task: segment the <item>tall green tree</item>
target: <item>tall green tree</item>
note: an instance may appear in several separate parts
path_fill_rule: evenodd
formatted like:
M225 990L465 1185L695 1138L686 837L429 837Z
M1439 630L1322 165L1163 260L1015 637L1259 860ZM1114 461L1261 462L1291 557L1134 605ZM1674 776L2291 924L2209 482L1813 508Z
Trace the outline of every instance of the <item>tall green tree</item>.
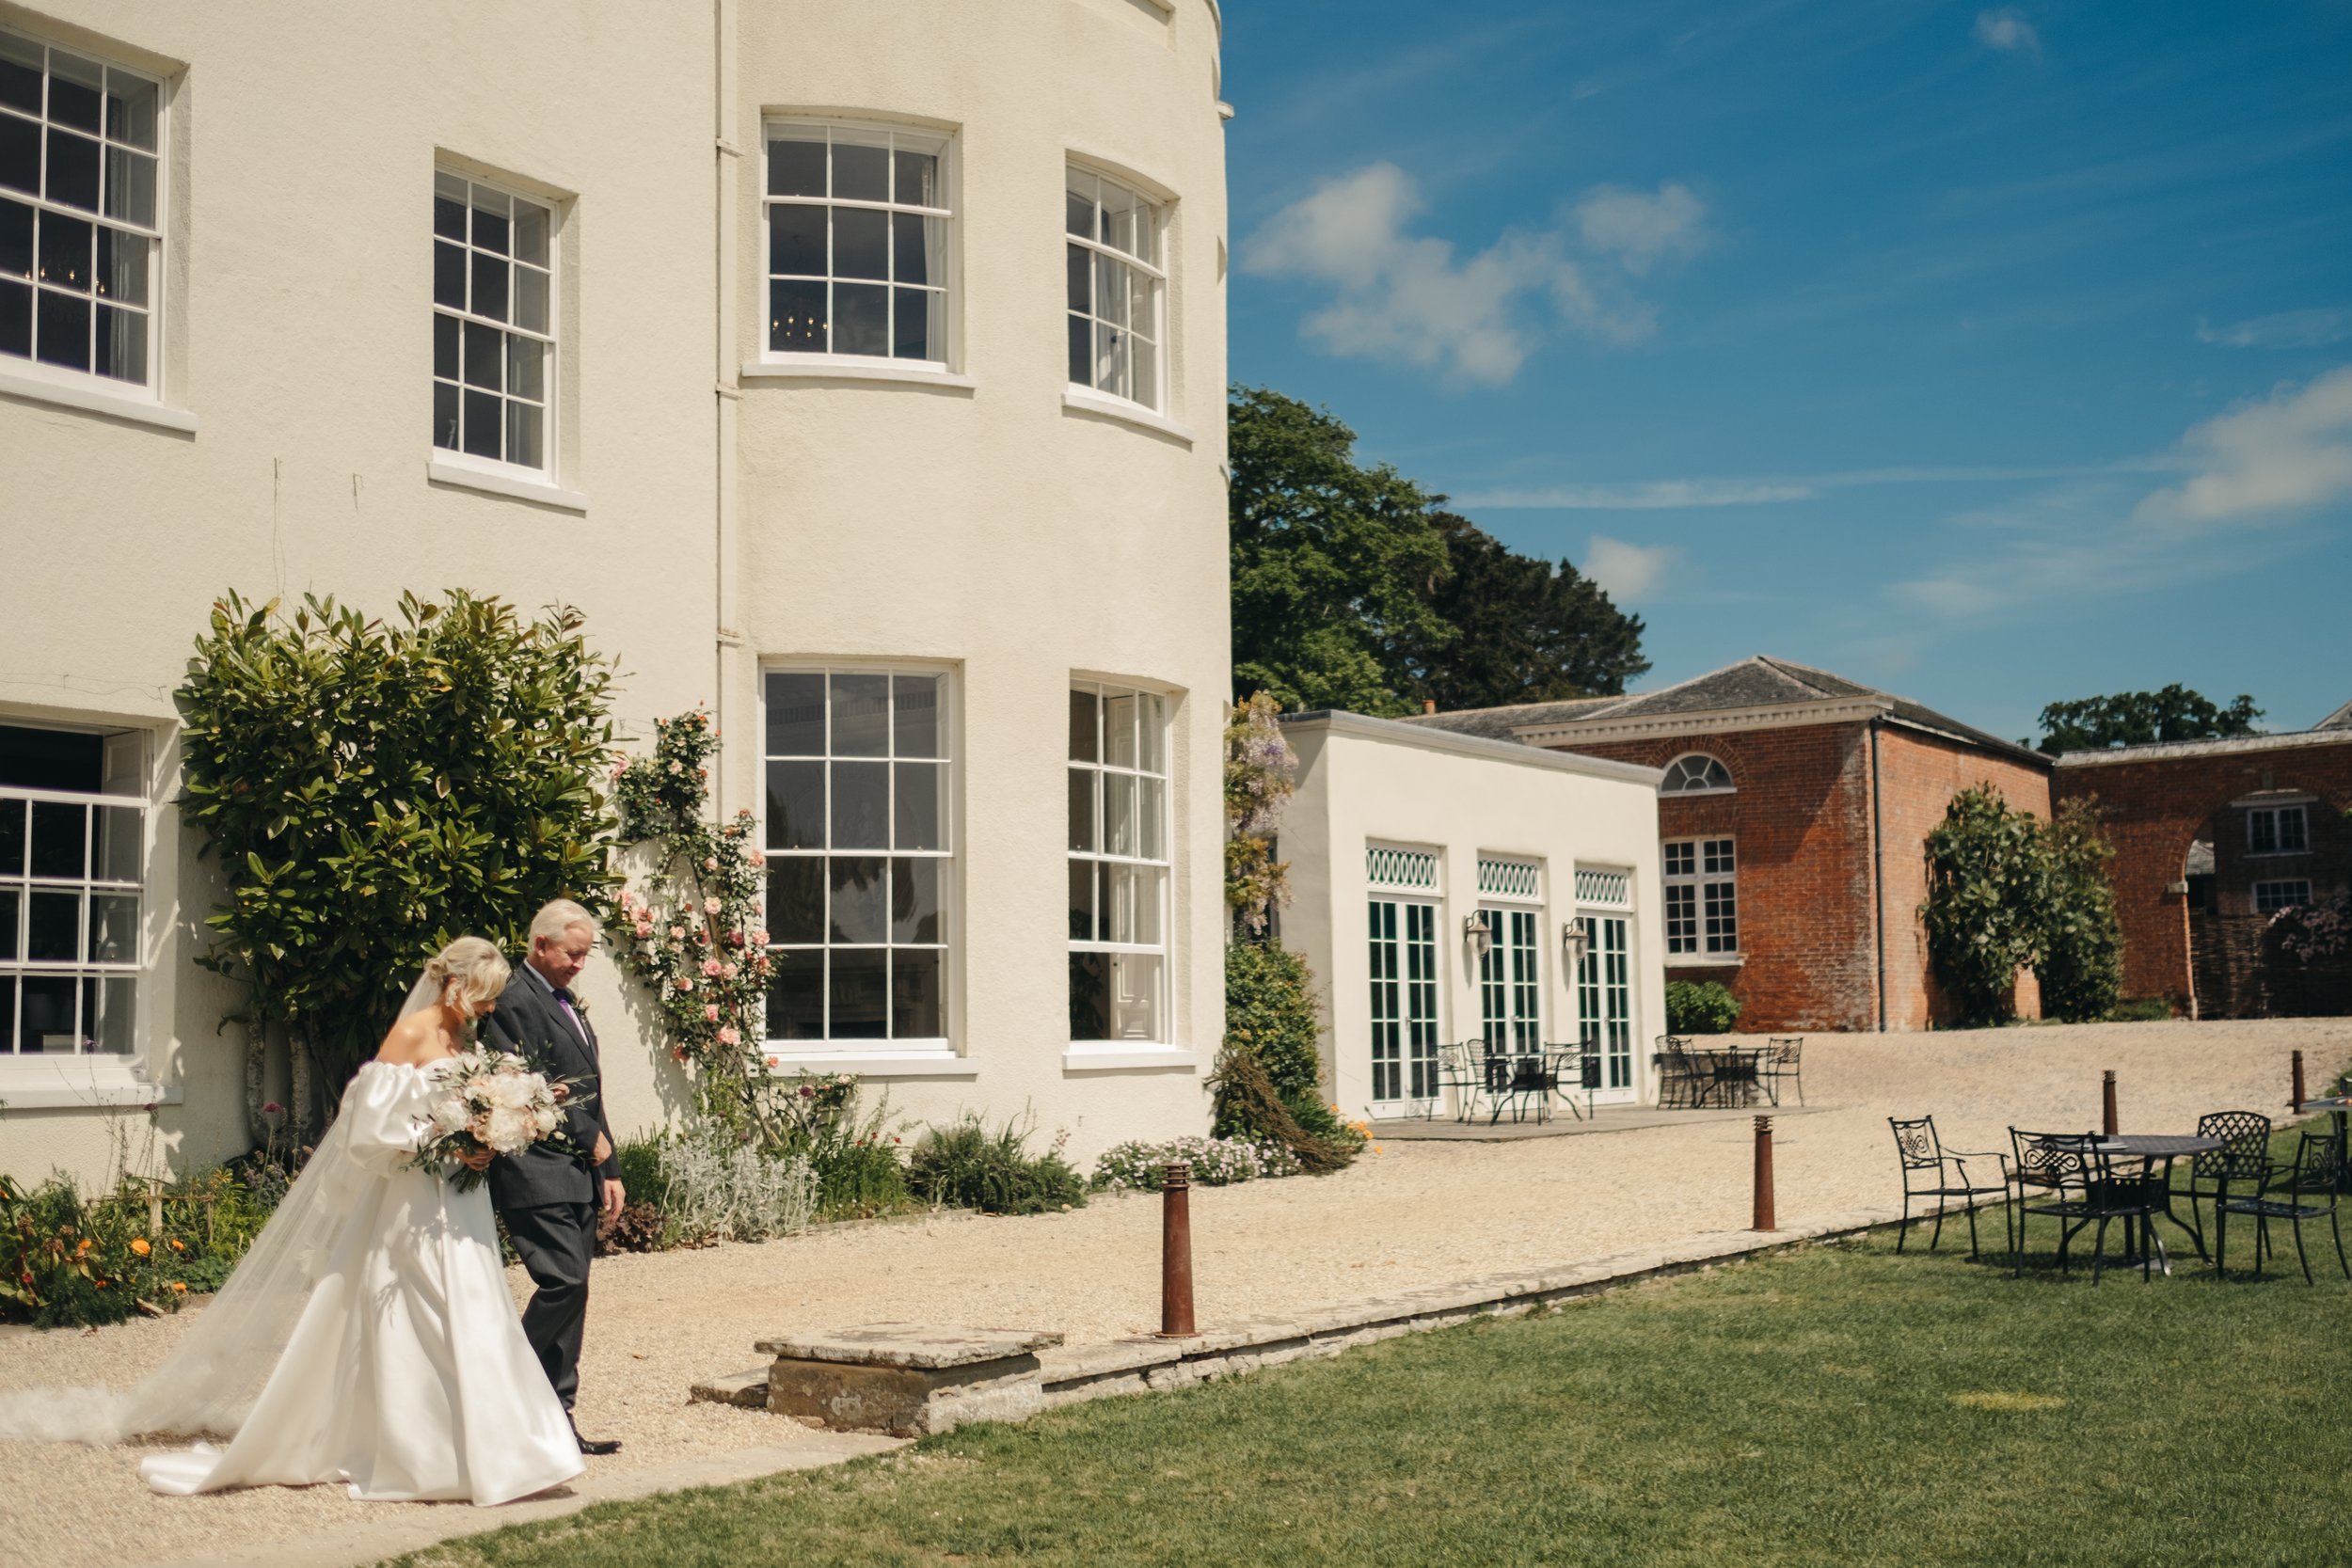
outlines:
M2042 709L2039 720L2043 735L2038 749L2048 754L2135 744L2250 736L2264 712L2248 694L2239 694L2226 708L2177 683L2154 691L2134 691L2054 703Z
M1405 646L1411 674L1407 696L1434 701L1445 710L1588 696L1623 694L1626 683L1652 667L1640 649L1645 624L1616 608L1605 592L1565 559L1555 564L1513 551L1463 516L1439 510L1430 519L1446 542L1452 571L1432 589L1429 605L1453 634L1432 647Z
M1338 708L1388 716L1411 709L1404 646L1433 651L1452 641L1451 630L1429 599L1450 566L1445 539L1430 518L1436 499L1388 465L1363 466L1354 458L1355 432L1328 413L1268 389L1236 386L1229 398L1230 535L1234 698L1264 689L1285 707Z

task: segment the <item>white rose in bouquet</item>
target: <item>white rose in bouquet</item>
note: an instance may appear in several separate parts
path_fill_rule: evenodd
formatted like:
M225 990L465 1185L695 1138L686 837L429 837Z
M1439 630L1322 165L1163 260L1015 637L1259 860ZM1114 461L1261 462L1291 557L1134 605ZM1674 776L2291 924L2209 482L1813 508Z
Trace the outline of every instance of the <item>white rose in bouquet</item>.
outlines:
M520 1055L477 1050L459 1054L441 1074L424 1114L420 1118L423 1132L416 1161L420 1166L439 1171L462 1190L482 1180L482 1174L464 1165L464 1160L485 1153L515 1155L556 1132L560 1122L554 1087Z

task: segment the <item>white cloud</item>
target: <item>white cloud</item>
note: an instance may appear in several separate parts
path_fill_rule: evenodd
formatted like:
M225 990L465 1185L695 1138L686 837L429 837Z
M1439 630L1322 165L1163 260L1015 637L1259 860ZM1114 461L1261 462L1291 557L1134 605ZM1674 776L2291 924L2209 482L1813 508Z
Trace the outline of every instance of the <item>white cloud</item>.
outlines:
M2185 483L2147 495L2133 512L2137 519L2194 527L2314 507L2352 492L2352 366L2344 366L2296 389L2281 388L2265 401L2238 408L2190 429L2181 444L2195 471Z
M1974 35L1980 43L1997 51L2026 55L2039 59L2042 47L2037 30L2022 9L2013 6L1979 12L1974 26Z
M1684 185L1665 182L1654 194L1608 184L1595 188L1575 205L1574 214L1583 244L1594 252L1614 255L1627 271L1639 276L1662 257L1693 255L1710 240L1704 225L1705 204Z
M2239 348L2293 348L2323 346L2352 338L2352 309L2312 309L2269 314L2216 328L2201 319L2196 335L2200 342Z
M1680 552L1672 546L1645 546L1597 534L1590 537L1581 571L1621 605L1649 599L1661 586Z
M1383 358L1434 368L1454 382L1501 386L1512 380L1547 325L1556 324L1609 341L1631 341L1653 330L1655 311L1647 305L1604 298L1569 253L1563 232L1506 232L1486 248L1462 260L1450 241L1409 231L1424 205L1410 175L1383 161L1329 181L1272 217L1243 246L1242 266L1252 273L1305 278L1332 287L1337 298L1304 320L1301 331L1334 355Z

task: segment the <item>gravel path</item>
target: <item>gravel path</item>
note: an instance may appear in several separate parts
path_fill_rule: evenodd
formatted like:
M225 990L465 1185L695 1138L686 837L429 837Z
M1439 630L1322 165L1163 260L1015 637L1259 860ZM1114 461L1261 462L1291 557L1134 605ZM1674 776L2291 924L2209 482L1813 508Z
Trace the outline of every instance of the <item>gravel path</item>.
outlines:
M738 1449L813 1440L800 1427L761 1414L685 1403L691 1381L754 1365L755 1338L885 1320L1060 1329L1074 1344L1148 1332L1157 1325L1158 1207L1155 1198L1128 1195L1070 1213L1012 1220L947 1214L833 1228L775 1243L607 1259L597 1265L582 1382L582 1428L625 1441L623 1455L593 1464L636 1468ZM1199 1317L1204 1325L1738 1228L1747 1223L1748 1126L1725 1121L1503 1144L1394 1142L1338 1177L1195 1190L1193 1203ZM2005 1126L2096 1127L2101 1069L2116 1068L2125 1131L2185 1131L2203 1110L2254 1106L2282 1117L2291 1048L2306 1051L2313 1087L2352 1055L2352 1020L2121 1024L1926 1036L1819 1036L1807 1041L1806 1091L1816 1111L1781 1121L1775 1140L1782 1222L1891 1200L1897 1190L1884 1117L1931 1113L1952 1147L2006 1148ZM437 1505L355 1504L331 1488L166 1499L147 1494L135 1472L137 1451L0 1442L0 1534L19 1560L63 1568L154 1562L346 1527L369 1514ZM171 1320L88 1331L0 1336L0 1386L129 1383L164 1353L183 1325Z

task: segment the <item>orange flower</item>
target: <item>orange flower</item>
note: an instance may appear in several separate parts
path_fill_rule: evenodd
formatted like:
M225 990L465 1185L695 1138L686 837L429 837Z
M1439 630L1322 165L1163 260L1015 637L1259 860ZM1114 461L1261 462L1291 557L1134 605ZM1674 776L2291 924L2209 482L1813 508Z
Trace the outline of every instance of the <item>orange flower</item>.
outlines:
M145 1257L151 1253L151 1248L149 1243L143 1238L134 1238L130 1244L132 1251L138 1256Z
M173 1292L181 1294L186 1293L187 1287L182 1282L175 1281L170 1284L170 1289Z
M171 1239L168 1243L173 1250L183 1252L186 1251L184 1244L177 1239Z

